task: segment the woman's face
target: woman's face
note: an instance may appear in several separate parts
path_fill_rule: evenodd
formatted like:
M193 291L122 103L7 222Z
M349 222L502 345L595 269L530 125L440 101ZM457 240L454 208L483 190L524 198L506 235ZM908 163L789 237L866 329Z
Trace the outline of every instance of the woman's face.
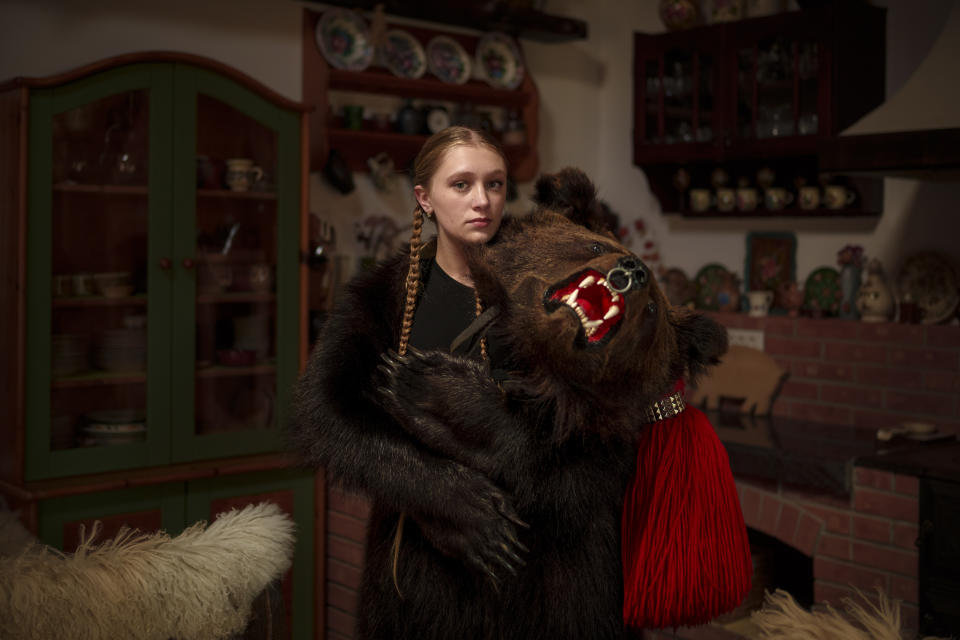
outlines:
M446 152L441 163L426 187L417 184L414 189L417 199L425 213L434 214L438 229L438 243L481 244L491 239L499 227L502 218L505 200L507 174L504 161L496 152L484 146L457 145Z

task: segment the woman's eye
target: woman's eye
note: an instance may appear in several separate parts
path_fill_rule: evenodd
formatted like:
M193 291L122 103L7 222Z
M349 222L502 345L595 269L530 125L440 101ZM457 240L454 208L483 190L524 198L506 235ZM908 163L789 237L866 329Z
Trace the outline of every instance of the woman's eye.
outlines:
M467 185L468 184L464 181L458 181L453 184L453 185L455 189L462 191L466 189Z
M493 180L488 183L488 188L492 190L498 190L503 187L503 180Z

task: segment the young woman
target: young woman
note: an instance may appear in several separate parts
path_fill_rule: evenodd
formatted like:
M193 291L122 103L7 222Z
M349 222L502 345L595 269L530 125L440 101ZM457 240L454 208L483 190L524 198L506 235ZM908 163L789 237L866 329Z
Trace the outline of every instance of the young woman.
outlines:
M454 126L429 138L415 160L414 189L417 201L409 250L353 281L329 318L294 393L291 440L308 464L325 468L336 484L366 494L372 502L359 614L359 633L361 638L435 638L462 637L462 628L476 629L479 638L484 630L484 613L477 604L479 590L492 588L487 578L502 577L523 550L516 538L519 522L509 498L483 474L432 453L406 434L381 407L376 390L379 384L377 367L387 350L449 349L452 340L469 325L483 306L474 294L463 248L489 241L497 231L503 214L507 177L505 156L496 141L483 132ZM425 216L437 224L437 239L425 244L420 240Z

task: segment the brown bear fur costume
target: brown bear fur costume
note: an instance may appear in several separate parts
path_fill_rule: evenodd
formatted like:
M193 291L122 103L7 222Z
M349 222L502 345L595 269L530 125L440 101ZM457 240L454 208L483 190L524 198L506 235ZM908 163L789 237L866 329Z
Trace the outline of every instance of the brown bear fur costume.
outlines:
M581 171L569 169L537 181L537 209L527 217L506 217L495 239L471 254L471 272L484 305L500 310L493 332L509 346L509 378L500 385L490 378L487 364L475 358L441 352L385 355L397 345L407 257L384 264L353 286L327 324L296 391L293 443L310 463L322 466L346 487L366 492L373 502L359 615L361 637L391 639L604 639L630 636L622 621L623 594L619 537L623 492L634 470L636 442L645 409L682 377L696 376L726 350L726 331L710 319L672 308L641 261L599 227L594 187ZM591 275L594 281L578 289L581 313L560 300ZM616 305L620 313L587 329L586 322ZM396 562L392 551L401 511L405 516ZM596 282L608 274L616 292Z

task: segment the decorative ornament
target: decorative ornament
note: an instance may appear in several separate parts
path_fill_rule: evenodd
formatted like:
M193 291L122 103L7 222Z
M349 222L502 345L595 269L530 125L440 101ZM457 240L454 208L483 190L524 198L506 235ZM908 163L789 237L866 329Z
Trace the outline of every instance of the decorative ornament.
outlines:
M699 4L692 0L661 0L659 7L659 13L661 20L668 30L672 31L690 28L700 23L701 19Z

